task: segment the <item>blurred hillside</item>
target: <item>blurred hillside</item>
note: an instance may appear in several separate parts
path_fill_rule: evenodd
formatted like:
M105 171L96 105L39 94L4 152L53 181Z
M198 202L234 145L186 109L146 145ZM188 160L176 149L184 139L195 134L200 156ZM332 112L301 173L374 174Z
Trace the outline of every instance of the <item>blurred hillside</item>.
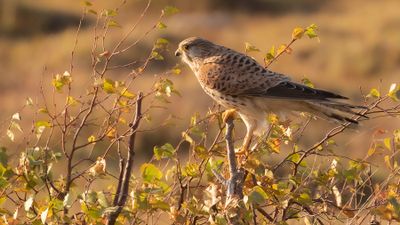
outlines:
M315 83L317 87L339 92L350 97L354 103L361 104L360 86L365 93L372 87L382 84L382 91L386 92L391 83L400 81L400 1L396 0L377 1L371 0L337 1L295 0L218 0L196 1L174 0L154 0L150 12L135 34L131 37L133 41L157 20L160 10L166 5L174 5L182 10L179 14L166 21L168 29L153 34L134 49L127 52L114 63L119 64L147 57L142 53L149 51L155 40L160 36L171 40L171 52L165 56L166 60L152 64L148 75L137 80L137 89L148 90L155 79L153 74L179 63L173 55L173 50L181 40L189 36L199 36L244 52L244 42L250 42L266 52L271 46L289 42L292 28L316 23L320 28L320 42L313 40L302 40L295 43L292 54L283 56L280 60L272 65L271 69L290 75L298 82L305 76ZM0 100L2 107L0 114L2 130L6 119L24 104L27 96L40 100L39 89L41 80L48 82L52 75L68 70L76 32L83 6L77 1L25 0L1 0L0 5L1 18L0 29ZM191 115L198 111L203 115L212 104L209 97L204 94L191 72L184 66L183 74L172 78L183 97L173 97L169 110L176 117L173 131L153 133L142 136L142 143L145 148L168 141L172 142L188 123ZM90 71L90 54L93 31L90 26L95 20L95 16L89 15L89 19L84 23L79 38L75 61L74 81L77 85L73 91L80 93L85 89ZM147 1L136 0L127 2L116 19L124 27L110 32L108 39L109 46L115 43L137 19ZM392 128L400 125L391 123L390 119L383 119L369 122L344 149L366 149L365 138L369 138L378 125ZM324 122L313 122L315 137L309 137L309 141L319 138L332 125ZM113 1L95 1L94 8L114 8L118 4ZM261 62L263 54L251 54ZM116 79L123 76L120 71L112 75ZM166 111L161 111L153 117L162 117ZM158 136L162 133L166 136Z

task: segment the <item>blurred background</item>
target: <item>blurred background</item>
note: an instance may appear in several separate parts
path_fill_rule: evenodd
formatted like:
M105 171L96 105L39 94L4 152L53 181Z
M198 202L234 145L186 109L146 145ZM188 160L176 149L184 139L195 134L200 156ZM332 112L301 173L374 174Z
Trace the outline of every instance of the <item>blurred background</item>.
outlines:
M169 27L165 30L155 32L133 49L118 57L116 64L122 64L137 59L145 58L157 38L162 37L170 39L170 51L164 54L165 60L153 63L148 74L137 80L136 90L149 90L155 80L154 75L181 63L172 55L179 42L188 36L200 36L215 42L243 52L246 41L254 45L264 52L251 54L261 62L264 54L273 46L290 42L293 27L305 27L313 23L318 24L320 41L305 38L294 43L292 55L284 55L276 62L271 65L270 69L292 76L293 80L298 81L305 77L309 78L316 87L338 92L350 98L352 103L363 104L360 90L367 94L372 87L380 88L386 94L391 83L400 82L400 0L351 0L205 0L199 1L177 0L154 0L147 15L130 39L134 40L154 24L165 5L173 5L180 9L180 13L163 21ZM82 5L79 1L57 0L0 0L0 121L8 121L11 115L24 105L26 98L40 99L39 90L41 81L48 82L54 74L63 72L69 68L77 28L83 9ZM189 123L191 115L198 112L203 116L212 105L211 99L203 93L191 71L182 64L182 74L171 78L183 97L174 96L168 107L168 112L174 115L174 126L161 130L140 135L140 149L151 154L152 147L167 142L175 144L181 133ZM87 87L91 71L90 60L95 16L89 14L82 27L75 57L74 78L74 91L81 94ZM380 129L392 130L399 127L399 119L383 118L362 123L360 130L352 131L351 139L343 134L340 151L345 154L349 149L354 157L365 156L372 134ZM147 1L137 0L128 0L115 18L123 27L114 29L108 35L106 46L113 46L138 18ZM305 146L322 137L334 125L319 121L313 121L304 138ZM93 9L114 8L120 5L119 1L95 0ZM117 78L127 76L128 70L111 72L108 76ZM165 111L155 112L154 117L165 115ZM2 142L7 142L5 137L1 137Z

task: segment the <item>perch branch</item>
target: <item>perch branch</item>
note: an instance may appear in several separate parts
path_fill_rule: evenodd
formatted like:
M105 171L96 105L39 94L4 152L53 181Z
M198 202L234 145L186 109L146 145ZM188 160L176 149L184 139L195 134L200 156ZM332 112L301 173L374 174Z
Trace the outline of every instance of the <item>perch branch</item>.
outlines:
M113 205L116 209L108 214L107 219L107 225L111 225L115 224L117 218L121 212L123 207L125 204L128 196L129 188L129 181L131 176L134 160L135 150L134 152L136 134L142 115L141 111L142 105L143 94L140 92L137 97L135 118L134 119L130 126L131 133L129 137L129 142L127 158L124 167L123 166L124 162L120 164L121 166L119 179L115 196L114 197Z
M232 136L232 132L234 127L233 119L234 118L230 117L226 119L226 134L225 136L227 152L227 157L229 168L229 179L224 179L217 171L213 170L213 172L217 179L226 189L226 201L225 203L226 213L225 213L229 224L241 224L241 213L242 205L240 202L243 198L243 183L244 173L243 169L238 169L235 152L233 140Z

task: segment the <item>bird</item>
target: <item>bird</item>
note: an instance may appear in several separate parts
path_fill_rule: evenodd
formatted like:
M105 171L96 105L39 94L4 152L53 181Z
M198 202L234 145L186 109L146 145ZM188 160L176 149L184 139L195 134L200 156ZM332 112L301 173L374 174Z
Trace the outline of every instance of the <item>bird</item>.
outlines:
M362 107L338 101L349 98L329 91L317 89L292 81L289 76L269 70L247 55L199 37L189 37L180 42L175 53L193 72L205 93L219 104L226 108L224 119L237 112L243 121L247 130L241 149L238 153L247 154L253 137L262 135L268 128L266 117L270 112L279 115L306 112L320 118L343 124L359 124L352 116L359 115L354 109Z

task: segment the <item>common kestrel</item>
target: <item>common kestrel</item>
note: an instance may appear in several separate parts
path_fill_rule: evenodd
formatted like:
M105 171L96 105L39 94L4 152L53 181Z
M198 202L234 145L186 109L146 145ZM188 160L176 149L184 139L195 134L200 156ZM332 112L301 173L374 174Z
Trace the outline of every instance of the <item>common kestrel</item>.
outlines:
M351 116L358 114L352 110L359 107L336 101L338 99L347 99L346 97L330 92L309 87L298 83L292 82L288 76L268 70L258 63L252 58L246 55L223 46L215 44L207 40L197 37L191 37L184 40L180 43L175 55L181 57L183 61L191 68L204 91L209 95L218 103L229 109L236 110L244 122L247 128L247 133L245 137L241 152L245 152L249 148L253 134L259 135L266 131L268 127L266 117L267 113L284 114L295 112L308 112L318 117L342 123L358 123Z

